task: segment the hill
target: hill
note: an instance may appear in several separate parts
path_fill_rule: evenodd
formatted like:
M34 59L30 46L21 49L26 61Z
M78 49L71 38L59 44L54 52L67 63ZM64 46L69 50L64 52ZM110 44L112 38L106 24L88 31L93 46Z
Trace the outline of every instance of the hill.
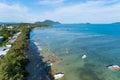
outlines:
M16 24L16 22L0 22L0 24Z
M60 24L60 22L58 22L50 20L46 20L42 22L39 21L34 23L37 24L47 24L51 25L56 24Z
M120 22L114 22L116 23L111 23L114 24L120 24Z

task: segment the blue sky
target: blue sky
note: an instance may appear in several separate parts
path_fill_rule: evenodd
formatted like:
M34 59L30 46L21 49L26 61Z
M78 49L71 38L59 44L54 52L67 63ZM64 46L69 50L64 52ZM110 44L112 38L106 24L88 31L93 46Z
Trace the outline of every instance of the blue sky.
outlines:
M120 20L120 0L0 0L0 22L29 22L42 21L48 19L56 21L60 21L62 23L84 23L88 22L93 23L106 23L119 22Z

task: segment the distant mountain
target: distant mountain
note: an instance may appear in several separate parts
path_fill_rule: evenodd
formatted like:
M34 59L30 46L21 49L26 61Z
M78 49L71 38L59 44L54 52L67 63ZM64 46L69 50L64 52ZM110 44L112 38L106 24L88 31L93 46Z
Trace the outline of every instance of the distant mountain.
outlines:
M47 24L51 25L56 24L60 24L60 22L56 22L51 20L46 20L42 22L39 21L34 23L37 24Z
M81 24L87 24L87 25L92 23L78 23Z
M120 22L114 22L116 23L111 23L114 24L120 24Z
M17 24L14 22L0 22L0 24Z

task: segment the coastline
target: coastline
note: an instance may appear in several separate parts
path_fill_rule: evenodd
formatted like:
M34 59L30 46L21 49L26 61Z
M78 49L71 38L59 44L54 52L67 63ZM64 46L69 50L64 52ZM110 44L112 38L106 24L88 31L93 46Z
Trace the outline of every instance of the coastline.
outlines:
M20 79L20 80L27 80L28 77L29 76L29 72L27 71L27 69L26 69L27 65L29 65L29 58L28 58L28 55L26 55L27 52L32 53L31 51L33 50L28 50L32 48L29 47L30 32L32 29L38 26L40 27L42 26L42 24L39 25L39 24L23 24L21 23L21 24L15 24L15 26L14 27L16 27L17 26L17 29L14 30L20 31L22 33L19 35L19 33L13 36L13 33L10 39L8 42L10 41L13 44L9 45L8 44L6 46L9 47L9 49L6 49L6 47L5 47L2 49L2 52L0 53L0 63L1 63L1 66L0 66L0 80L9 80L10 79L10 80L16 80L16 79ZM44 75L44 74L46 74L46 73L48 74L46 71L45 73L43 74L44 71L42 71L42 70L45 70L43 68L46 68L45 66L42 65L46 63L42 63L40 65L41 68L40 69L42 69L40 73L41 73L41 76L43 77L38 79L38 80L51 80L47 77L47 75ZM31 67L31 69L34 68L34 69L37 68L39 66L39 64L38 64L32 67ZM7 34L7 32L2 32ZM36 78L31 80L36 80ZM19 25L21 28L18 28ZM38 61L36 60L35 64ZM37 57L34 57L34 58L37 58ZM38 59L38 60L41 60L41 59ZM42 73L44 76L42 76ZM8 34L7 36L9 36ZM30 61L32 61L31 59ZM33 73L32 71L31 73ZM11 31L11 29L10 30ZM18 30L18 29L20 29ZM18 37L18 36L20 36ZM13 43L13 42L15 42ZM31 54L31 55L33 55ZM4 55L6 55L4 56ZM37 66L35 67L35 66ZM37 71L37 69L36 70ZM26 26L27 25L27 26ZM46 25L47 26L47 25ZM2 53L2 54L1 54ZM34 59L33 59L34 60ZM34 63L34 62L33 62ZM41 67L42 66L42 67ZM38 73L39 74L39 73Z
M28 47L28 43L29 35L30 28L22 27L21 32L21 33L18 38L18 36L13 37L16 39L11 41L14 42L11 46L10 50L9 50L5 56L1 58L0 63L1 63L0 70L1 74L0 72L0 80L15 80L17 79L22 80L26 80L28 75L28 70L27 72L26 67L29 62L29 60L25 57L25 53Z
M44 61L52 62L51 61L51 59L55 59L55 56L57 56L57 63L53 63L52 67L51 65L52 70L54 69L58 69L55 71L59 72L59 71L64 73L65 75L61 80L80 80L89 79L91 80L96 79L98 80L103 79L103 80L112 78L110 79L118 80L119 78L119 76L118 77L115 75L119 75L119 70L118 72L116 72L112 71L107 68L106 69L106 65L110 65L112 61L113 62L112 64L115 64L119 65L119 61L115 60L115 58L119 59L119 57L117 57L119 52L119 48L118 44L117 46L115 45L119 43L120 42L116 41L120 39L120 37L117 36L117 37L100 34L96 33L94 34L88 33L90 32L88 31L87 35L85 31L85 34L83 29L89 28L93 30L90 30L91 32L95 32L94 29L98 27L97 26L88 26L84 28L78 27L73 27L76 25L72 25L73 31L64 32L57 32L59 31L55 28L54 28L50 30L46 29L47 30L43 30L37 29L39 30L34 30L32 34L32 38L31 39L39 44L38 46L42 47L42 52L41 50L42 56L44 55ZM82 56L85 55L88 57L86 59L82 59ZM66 30L66 24L65 26L61 25L61 27L65 27ZM98 26L99 30L104 28L100 28ZM77 30L79 32L76 34ZM61 60L63 61L59 62L61 58ZM98 75L102 73L104 74L100 75ZM81 32L81 31L83 31L82 35ZM46 61L45 59L49 58ZM111 75L111 77L108 76ZM113 42L112 44L110 43ZM108 57L109 55L109 59Z
M52 77L50 76L52 75L48 74L51 69L51 67L48 68L46 65L46 62L43 61L43 56L41 56L39 49L38 50L36 45L31 46L33 45L30 45L30 42L29 44L29 49L26 54L26 56L29 60L30 62L27 67L26 67L28 71L30 74L28 77L28 80L54 80L50 78Z
M57 65L60 61L61 63L61 59L59 59L57 55L53 54L51 54L51 52L49 50L45 49L45 50L40 47L39 43L30 41L29 46L28 52L26 53L26 57L28 58L30 62L27 67L27 69L30 74L28 77L28 80L53 80L57 79L58 80L58 78L61 80L62 80L62 78L64 75L64 73L62 73L63 71L62 72L58 70L60 69L54 67Z

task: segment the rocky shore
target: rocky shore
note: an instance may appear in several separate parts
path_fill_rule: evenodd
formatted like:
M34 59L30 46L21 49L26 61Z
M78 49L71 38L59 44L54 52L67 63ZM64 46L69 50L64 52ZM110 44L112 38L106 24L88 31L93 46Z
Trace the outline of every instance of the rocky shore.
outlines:
M48 67L47 67L45 62L43 62L43 57L41 56L39 51L34 48L32 47L34 46L29 45L29 49L27 53L26 54L27 58L31 61L30 62L27 67L27 69L30 74L28 77L28 80L53 80L51 79L50 79L50 75L48 74L50 70L50 67L48 71Z

